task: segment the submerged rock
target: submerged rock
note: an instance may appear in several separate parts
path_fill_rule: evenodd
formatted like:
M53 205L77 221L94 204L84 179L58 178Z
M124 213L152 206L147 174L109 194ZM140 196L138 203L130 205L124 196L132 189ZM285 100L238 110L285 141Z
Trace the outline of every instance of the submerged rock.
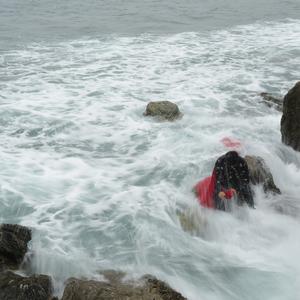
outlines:
M144 113L145 116L153 116L163 120L173 121L181 117L182 115L177 105L169 101L158 101L156 102L151 102L147 104L146 110Z
M113 300L121 299L132 300L181 300L185 299L182 295L171 288L165 283L151 276L145 276L138 282L123 282L121 281L125 273L111 271L108 275L103 272L104 275L109 282L103 282L91 280L83 280L72 278L68 280L63 296L61 300L98 300L102 299Z
M268 93L264 92L260 93L260 95L262 98L264 103L269 107L273 107L279 111L282 111L283 107L283 99L278 98Z
M197 209L192 208L188 208L183 211L178 211L177 213L182 229L187 232L198 235L204 233L207 229L208 223L206 217L200 213L199 213Z
M281 128L282 142L287 145L292 147L295 151L300 151L300 81L285 95L283 105L283 114L281 120Z
M17 269L22 262L26 253L28 249L27 245L31 238L31 230L23 226L12 224L2 224L0 227L0 271L10 268L11 269Z
M37 275L29 277L23 277L14 273L9 271L4 272L0 273L0 299L3 300L50 300L51 298L52 289L51 280L49 276L43 275Z
M272 174L262 158L257 156L245 156L245 159L247 163L249 169L250 179L251 183L255 185L258 184L262 184L263 188L266 193L270 192L274 194L281 194L281 192L279 188L275 185Z

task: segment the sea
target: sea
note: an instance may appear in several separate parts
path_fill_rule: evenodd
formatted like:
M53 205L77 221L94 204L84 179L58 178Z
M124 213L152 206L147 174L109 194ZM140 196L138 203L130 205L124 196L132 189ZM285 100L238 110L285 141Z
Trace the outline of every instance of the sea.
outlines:
M56 295L62 295L64 281L69 277L102 278L101 271L109 269L126 272L127 279L135 279L145 274L151 274L166 282L189 300L300 300L300 294L300 153L282 144L280 130L281 112L263 103L259 93L267 92L281 99L300 78L300 0L85 0L0 0L0 223L18 223L33 229L33 238L29 245L30 273L52 275ZM208 210L200 207L192 191L193 186L201 179L211 174L216 158L230 150L220 141L225 137L236 139L242 143L241 155L261 156L273 175L275 184L281 189L282 195L264 195L261 185L254 187L255 210L243 206L230 213ZM184 117L174 122L167 122L142 116L148 102L162 100L172 101L178 105ZM188 230L182 226L182 214L194 224Z

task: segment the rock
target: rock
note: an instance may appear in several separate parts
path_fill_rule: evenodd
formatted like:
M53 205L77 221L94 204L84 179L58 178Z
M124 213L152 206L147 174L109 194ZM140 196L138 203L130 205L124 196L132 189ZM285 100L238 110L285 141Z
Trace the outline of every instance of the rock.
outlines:
M283 105L283 114L281 120L281 128L282 142L287 145L292 147L295 151L300 151L300 81L285 95Z
M263 188L266 193L270 192L274 194L281 194L281 192L279 188L275 185L272 174L262 158L257 156L245 156L245 159L249 168L250 178L251 183L255 185L258 184L262 184Z
M169 101L158 101L156 102L151 102L147 104L146 110L144 113L145 116L153 116L157 117L162 120L174 121L182 116L182 114L179 109L177 105Z
M278 98L268 93L264 92L260 93L260 95L262 98L264 103L269 107L273 107L279 111L282 111L283 107L283 99Z
M124 275L124 273L115 272L115 275L111 274L106 278L114 279L107 282L103 282L91 280L81 280L73 278L68 280L63 296L61 300L98 300L102 299L113 300L180 300L186 299L180 294L171 288L165 283L151 276L145 276L138 282L129 282L125 283L120 280Z
M31 238L31 230L23 226L12 224L2 224L0 227L0 271L2 271L9 268L13 269L17 269L22 262L27 251L27 245Z
M52 289L51 280L49 276L43 275L39 275L28 277L23 277L14 273L9 271L4 272L0 273L0 299L3 300L50 300Z
M165 282L159 280L154 277L147 275L148 276L144 276L145 284L146 289L152 294L151 299L174 300L179 300L186 299L179 293L170 288ZM154 295L158 294L157 295L157 296Z
M190 207L182 211L178 211L177 214L179 220L182 228L183 230L192 234L201 235L201 234L206 232L208 228L207 227L208 225L207 220L198 210L193 207Z

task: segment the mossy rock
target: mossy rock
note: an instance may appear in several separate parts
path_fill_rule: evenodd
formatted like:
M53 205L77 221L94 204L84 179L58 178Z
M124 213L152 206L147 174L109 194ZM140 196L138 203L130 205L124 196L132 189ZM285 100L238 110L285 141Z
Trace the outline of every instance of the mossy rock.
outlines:
M177 105L169 101L158 101L154 102L149 102L144 113L144 116L149 116L156 117L161 120L173 121L182 117L182 114L179 109Z

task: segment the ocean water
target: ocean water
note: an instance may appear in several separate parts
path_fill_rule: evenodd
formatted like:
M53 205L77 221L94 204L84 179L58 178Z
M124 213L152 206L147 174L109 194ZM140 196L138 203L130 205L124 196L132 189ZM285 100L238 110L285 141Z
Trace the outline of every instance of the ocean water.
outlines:
M99 272L104 269L124 270L133 278L150 273L167 282L186 297L193 300L298 300L300 279L299 200L300 154L281 144L280 127L281 113L262 104L259 93L265 91L281 97L299 80L300 58L300 1L220 1L94 1L15 1L1 1L0 24L0 221L25 225L34 228L30 251L32 255L31 272L53 275L56 294L61 294L63 281L72 276L100 278ZM282 192L281 196L265 196L260 186L255 188L256 210L241 208L231 214L201 209L191 191L197 181L210 173L216 159L227 150L219 140L227 136L237 138L243 143L242 154L258 155L264 158ZM142 117L147 103L156 100L169 100L177 103L184 115L180 121L169 123ZM197 227L191 232L182 229L179 214L188 212Z

